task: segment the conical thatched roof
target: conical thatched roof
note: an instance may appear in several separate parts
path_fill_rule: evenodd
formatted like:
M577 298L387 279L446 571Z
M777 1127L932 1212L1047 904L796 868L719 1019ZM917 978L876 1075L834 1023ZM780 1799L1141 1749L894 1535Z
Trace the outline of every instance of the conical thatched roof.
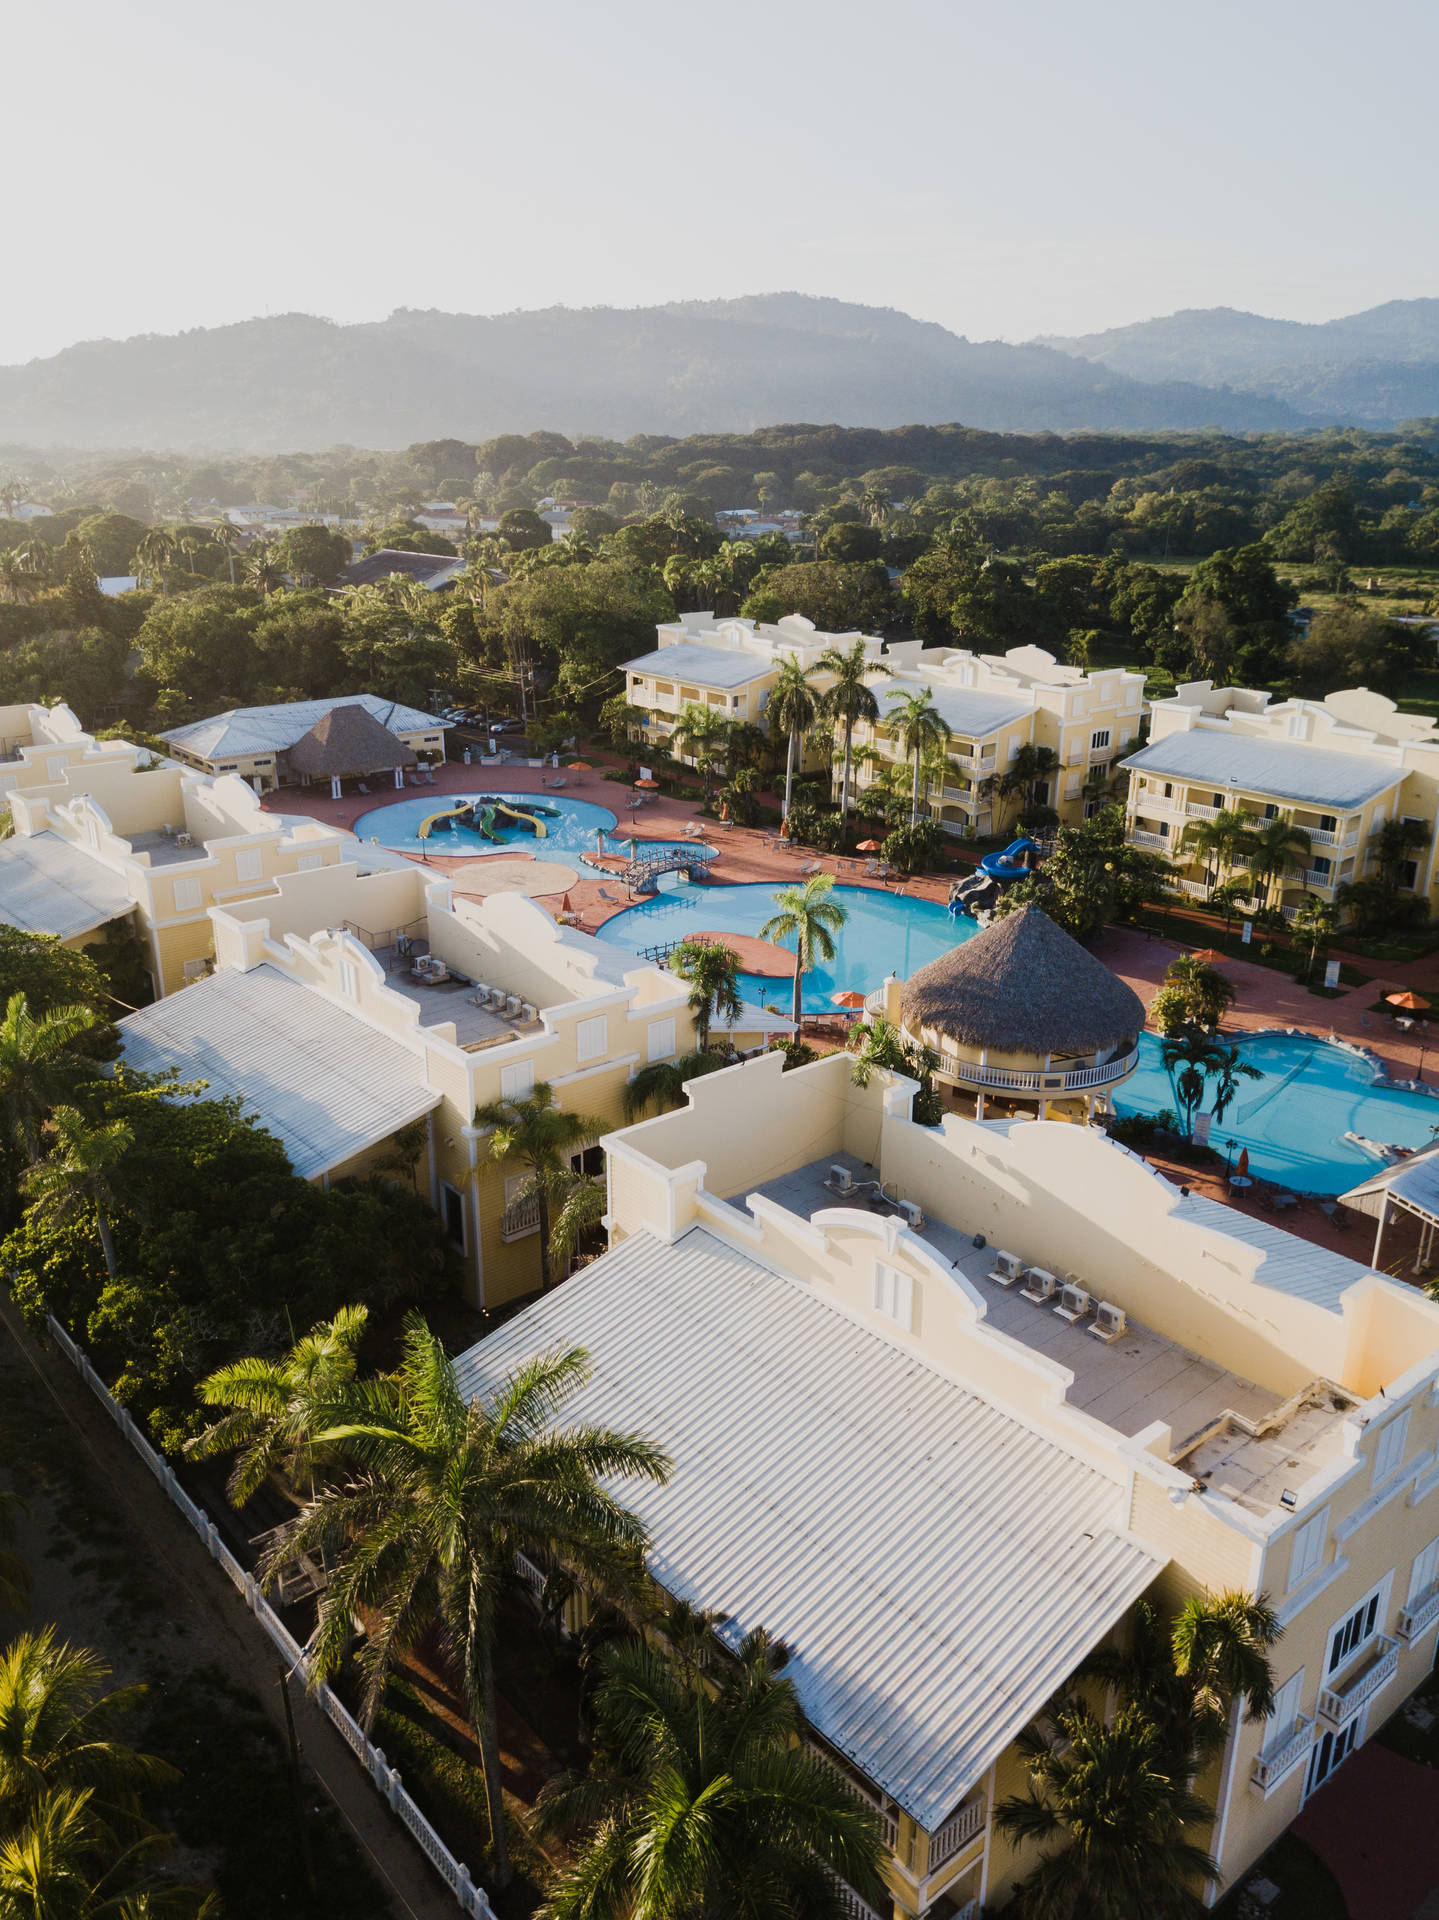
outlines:
M290 748L286 757L292 772L315 777L342 778L415 765L417 756L360 704L343 704L332 708Z
M1110 1046L1143 1029L1145 1009L1134 991L1035 906L1025 905L918 971L904 986L901 997L902 1022L913 1031L929 1027L965 1045L1035 1056L1085 1054Z

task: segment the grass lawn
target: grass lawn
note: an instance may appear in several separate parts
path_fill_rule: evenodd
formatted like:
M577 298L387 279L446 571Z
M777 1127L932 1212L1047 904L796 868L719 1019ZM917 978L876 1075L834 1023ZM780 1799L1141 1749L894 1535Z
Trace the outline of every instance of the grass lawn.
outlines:
M1286 1833L1213 1911L1219 1920L1238 1920L1243 1884L1258 1875L1280 1887L1279 1897L1267 1911L1266 1920L1349 1920L1349 1913L1336 1879L1318 1855L1296 1836Z

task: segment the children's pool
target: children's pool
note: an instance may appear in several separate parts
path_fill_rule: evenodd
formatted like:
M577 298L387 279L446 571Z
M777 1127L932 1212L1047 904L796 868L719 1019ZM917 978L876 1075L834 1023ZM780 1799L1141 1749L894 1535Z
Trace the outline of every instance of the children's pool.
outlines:
M435 792L369 810L355 821L353 831L362 840L375 839L383 846L411 854L430 853L452 858L494 854L521 845L543 856L596 851L598 829L609 833L616 828L616 815L601 806L548 793L507 793L488 788L461 793ZM428 839L421 839L419 829L428 819L482 797L543 811L543 836L500 814L495 817L493 840L469 828L434 829ZM620 835L613 850L623 851Z
M1383 1163L1345 1135L1351 1133L1379 1143L1414 1148L1430 1144L1439 1125L1439 1099L1377 1080L1373 1063L1349 1049L1303 1034L1259 1034L1239 1042L1240 1057L1261 1070L1260 1080L1242 1079L1222 1122L1211 1129L1210 1144L1222 1153L1233 1139L1233 1154L1247 1148L1253 1173L1310 1192L1334 1194L1353 1186ZM1178 1108L1157 1037L1146 1032L1140 1039L1140 1068L1115 1092L1114 1105L1121 1113Z
M966 915L951 918L945 906L922 900L901 898L873 889L836 886L830 897L846 909L848 920L835 937L837 952L833 962L816 964L805 976L802 999L808 1012L830 1011L830 995L842 990L872 991L892 972L903 979L979 931L976 921ZM633 953L682 939L692 930L757 936L760 928L777 910L775 883L719 884L692 883L675 876L664 877L658 895L609 918L598 931L597 938ZM743 975L741 988L747 1001L775 1006L788 1014L792 992L790 980Z

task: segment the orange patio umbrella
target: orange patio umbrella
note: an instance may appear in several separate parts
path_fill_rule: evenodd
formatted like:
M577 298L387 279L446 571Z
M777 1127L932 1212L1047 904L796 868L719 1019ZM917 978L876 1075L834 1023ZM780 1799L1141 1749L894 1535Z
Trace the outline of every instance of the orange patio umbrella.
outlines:
M1249 1166L1249 1156L1247 1147L1241 1149L1236 1168L1237 1175L1243 1176L1248 1174Z
M572 906L570 894L567 890L562 897L561 908L561 912L566 913L571 913L574 911Z
M1411 991L1400 991L1402 992L1388 994L1384 996L1387 1003L1409 1011L1423 1011L1429 1009L1430 1003L1426 998Z
M790 830L788 815L782 821L780 827L780 833L781 837L788 837Z
M580 759L566 764L568 770L577 771L593 770L592 763Z
M863 1008L865 1001L865 995L855 990L843 990L830 995L831 1004L837 1007L853 1009Z
M869 839L857 844L857 852L877 852L882 850L882 842L873 839Z
M659 782L651 777L637 779L633 784L636 789L645 790L657 790Z

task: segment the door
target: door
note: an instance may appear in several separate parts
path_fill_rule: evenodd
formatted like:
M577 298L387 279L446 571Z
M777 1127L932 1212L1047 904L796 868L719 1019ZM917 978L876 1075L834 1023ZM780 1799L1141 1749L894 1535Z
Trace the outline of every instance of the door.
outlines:
M1305 1791L1305 1799L1325 1782L1359 1743L1364 1714L1359 1714L1340 1731L1326 1730L1312 1751Z

